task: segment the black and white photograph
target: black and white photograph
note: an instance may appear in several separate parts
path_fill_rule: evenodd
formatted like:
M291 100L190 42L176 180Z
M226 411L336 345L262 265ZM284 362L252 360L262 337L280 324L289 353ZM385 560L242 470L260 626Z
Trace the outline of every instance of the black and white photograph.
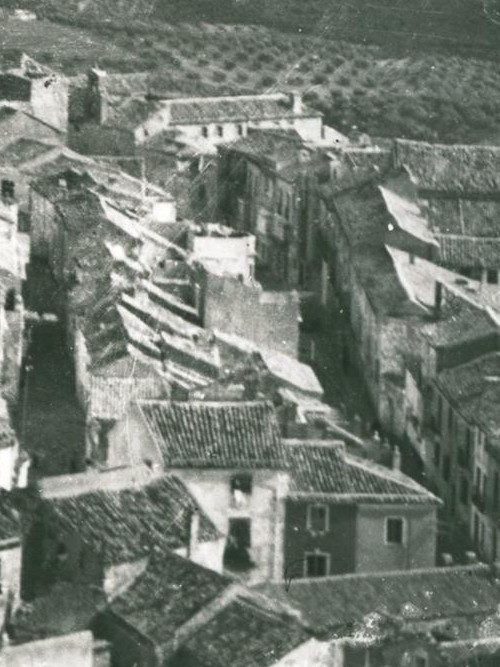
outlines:
M500 0L0 0L0 667L500 667Z

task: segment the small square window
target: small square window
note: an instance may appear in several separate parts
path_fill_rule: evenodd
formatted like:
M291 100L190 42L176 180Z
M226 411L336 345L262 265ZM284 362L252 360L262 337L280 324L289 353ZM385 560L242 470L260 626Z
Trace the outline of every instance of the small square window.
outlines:
M487 272L487 282L490 284L498 284L499 281L498 270L494 269L488 269Z
M251 475L245 474L239 474L241 475L236 475L231 478L230 483L231 498L232 506L238 508L244 508L248 505L252 491L252 479Z
M325 505L309 505L307 512L307 529L314 533L324 533L328 531L328 507Z
M386 519L386 544L403 544L404 540L404 522L403 518L399 517L391 517Z

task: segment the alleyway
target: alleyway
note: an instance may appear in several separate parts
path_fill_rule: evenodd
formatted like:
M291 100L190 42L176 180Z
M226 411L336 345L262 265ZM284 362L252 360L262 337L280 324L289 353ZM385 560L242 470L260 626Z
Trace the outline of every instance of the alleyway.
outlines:
M348 324L338 304L332 303L323 317L321 325L313 330L303 331L301 339L301 351L303 360L311 364L324 388L324 401L339 409L345 416L347 421L353 424L357 421L365 427L372 424L374 417L373 409L361 376L353 364L346 364L342 342L344 334L348 336ZM309 357L311 350L311 342L313 342L313 355ZM360 419L355 420L355 416Z
M82 412L77 402L74 387L74 376L72 360L65 344L64 328L60 323L40 321L28 324L30 340L26 356L20 397L21 403L19 431L23 444L32 457L34 474L44 476L80 471L84 465L84 425ZM54 304L54 286L48 273L44 268L34 265L30 270L25 292L26 306L30 311L50 311Z

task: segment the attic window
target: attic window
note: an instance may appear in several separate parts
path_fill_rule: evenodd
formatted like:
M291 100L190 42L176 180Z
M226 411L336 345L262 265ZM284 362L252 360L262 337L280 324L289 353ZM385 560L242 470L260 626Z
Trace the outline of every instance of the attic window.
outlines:
M239 474L233 476L230 481L231 501L232 508L242 508L247 507L249 502L252 491L252 477L248 474Z

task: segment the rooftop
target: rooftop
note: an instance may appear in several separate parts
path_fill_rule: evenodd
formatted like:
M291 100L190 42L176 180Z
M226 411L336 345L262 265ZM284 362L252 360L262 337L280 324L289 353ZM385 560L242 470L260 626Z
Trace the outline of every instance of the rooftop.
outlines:
M161 554L152 554L145 569L125 592L115 598L111 603L111 610L124 619L133 627L151 639L158 645L164 645L173 639L176 631L206 605L213 601L231 585L232 581L215 572L204 568L171 552L166 552Z
M173 661L173 667L225 667L229 664L233 667L267 667L276 663L298 646L308 640L309 636L296 621L265 611L249 600L238 598L227 605L188 639L182 646Z
M39 157L50 153L58 146L50 143L45 143L34 139L24 138L20 138L9 143L4 147L0 151L3 163L14 167L18 167Z
M245 467L257 469L270 469L283 467L283 453L278 422L272 404L264 401L246 402L199 402L137 401L140 411L162 454L165 466L169 468L230 468Z
M396 470L392 470L376 464L368 460L358 458L345 453L344 445L327 441L312 441L284 440L284 450L291 479L288 497L296 500L306 497L328 497L329 501L375 503L440 504L439 499L407 476Z
M169 549L177 549L188 546L191 514L195 511L200 512L200 541L211 541L219 536L217 529L199 508L187 489L177 477L169 475L142 484L138 482L124 488L106 488L108 472L100 476L101 488L66 496L44 497L43 506L55 524L78 533L82 540L97 553L102 553L105 564L116 564L138 560L156 548L163 554Z
M467 363L444 370L436 377L436 384L469 423L473 423L480 427L489 437L490 444L500 445L500 416L498 412L498 405L500 401L500 352L494 352L477 358Z
M193 124L223 121L256 121L268 119L304 117L316 117L322 114L303 105L298 110L294 110L289 95L276 93L272 94L195 98L178 99L164 102L170 109L171 124Z
M446 192L473 193L497 193L500 189L500 147L480 145L445 145L398 139L394 145L395 162L399 166L403 165L408 168L419 188L427 190Z
M368 574L356 574L308 579L294 579L286 590L283 584L262 584L256 588L269 596L300 611L304 623L319 633L348 632L368 615L377 612L383 615L426 621L459 617L473 613L490 613L497 610L500 591L500 584L487 565L476 565Z

